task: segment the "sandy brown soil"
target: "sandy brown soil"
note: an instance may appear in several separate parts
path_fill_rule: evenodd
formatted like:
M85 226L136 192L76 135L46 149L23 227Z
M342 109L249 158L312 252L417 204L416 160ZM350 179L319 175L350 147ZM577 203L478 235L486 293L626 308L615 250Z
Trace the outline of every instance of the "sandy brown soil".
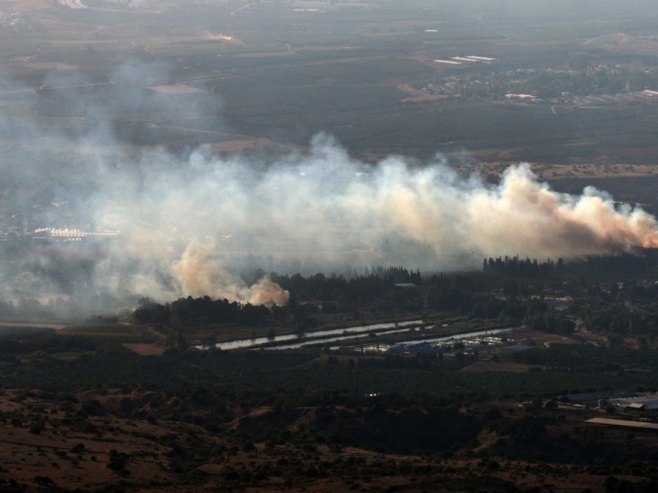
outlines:
M161 356L165 353L165 347L157 344L141 343L123 343L122 345L128 349L140 355L145 356Z
M166 448L146 436L160 437L166 430L162 426L113 417L96 417L76 418L70 411L71 401L53 401L31 397L23 398L20 392L4 392L0 399L0 468L0 480L9 477L21 483L34 485L44 481L48 484L70 489L78 487L93 488L116 482L121 478L133 483L137 477L139 483L154 484L171 482L173 475L164 468ZM107 467L111 450L128 454L132 460L126 466L126 473L119 473ZM51 483L37 477L50 478Z
M658 176L658 166L651 164L620 164L603 165L591 163L581 164L546 164L531 162L527 165L540 179L547 180L571 179L576 178L597 178ZM476 172L484 176L499 176L509 167L520 163L512 161L484 161L458 167L463 172Z
M245 447L241 436L242 430L267 423L276 428L271 407L258 405L243 407L236 418L212 432L187 420L164 418L174 408L195 414L194 404L160 392L106 389L64 394L19 390L0 390L0 492L14 481L26 491L47 491L55 488L94 491L110 485L120 485L118 491L170 491L185 492L208 491L309 491L313 492L356 491L388 491L393 487L406 491L509 491L510 482L521 488L542 487L541 491L565 492L602 489L607 473L593 473L583 466L555 463L545 467L523 460L497 459L492 467L486 453L499 439L495 432L483 432L471 453L456 452L445 455L424 456L389 453L319 442L300 445L295 440L315 414L315 408L300 408L297 420L282 426L292 435L288 442L273 444L257 442ZM195 478L177 475L177 470L198 447L205 451L194 469L200 475ZM574 414L567 417L558 433L583 424L583 416ZM120 468L110 467L112 456L125 454L125 464ZM332 474L308 473L318 467L332 468ZM515 402L495 402L503 410L513 407ZM645 437L653 443L655 435ZM296 469L304 479L297 478ZM641 478L628 477L633 482Z
M422 102L443 100L444 99L448 99L444 96L438 95L433 95L425 92L419 89L414 88L409 84L401 84L396 87L401 91L409 96L401 100L403 102L418 103Z

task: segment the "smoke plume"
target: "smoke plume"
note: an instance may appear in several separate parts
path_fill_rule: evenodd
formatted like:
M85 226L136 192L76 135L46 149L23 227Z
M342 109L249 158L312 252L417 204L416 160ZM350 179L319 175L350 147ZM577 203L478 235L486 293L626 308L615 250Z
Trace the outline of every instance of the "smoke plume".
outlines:
M49 127L28 119L0 119L0 177L0 210L3 258L0 268L4 299L63 296L82 307L117 306L140 295L165 300L181 296L209 296L259 304L286 304L289 294L265 276L249 287L239 276L240 270L259 268L284 272L345 272L354 267L391 264L431 271L446 271L480 266L482 257L515 254L540 258L623 252L639 247L658 247L656 219L638 207L616 204L609 195L589 187L579 196L560 194L538 180L526 165L511 166L496 185L474 176L460 176L440 156L421 166L395 155L372 165L355 160L328 135L315 136L308 151L275 158L216 157L202 147L181 154L150 146L129 146L117 136L117 118L129 110L130 118L150 116L167 119L181 111L182 100L155 93L144 98L116 89L147 78L150 83L167 83L168 72L161 66L152 67L157 76L145 77L143 68L130 65L119 70L102 103L54 98L82 116L80 128ZM202 93L188 112L207 114L209 108L219 109L212 94ZM49 82L66 88L80 83L69 79ZM49 108L39 97L33 104L45 111ZM78 228L77 237L70 238L71 228ZM43 241L35 237L43 233L50 236ZM23 88L4 87L9 92Z
M641 209L616 205L611 197L590 187L580 196L561 194L540 183L525 164L508 168L498 185L489 185L475 176L463 179L440 160L420 167L408 165L404 158L392 157L372 166L354 160L329 137L321 135L313 140L309 154L289 156L275 163L257 163L241 158L219 159L196 151L184 162L161 152L140 157L141 180L136 180L131 166L126 174L114 170L112 180L93 197L94 225L122 231L121 242L108 256L112 261L125 255L138 258L139 271L173 277L174 294L208 295L243 301L284 303L286 296L265 280L250 288L240 284L226 267L269 266L278 270L331 271L347 265L396 264L428 270L454 270L479 265L482 257L515 254L544 258L630 251L634 248L658 246L658 233L655 219ZM159 163L155 168L146 161Z
M215 298L232 300L259 305L267 304L286 305L289 298L289 293L265 277L250 287L245 286L243 282L228 272L222 264L216 259L216 250L211 244L204 244L193 238L188 244L179 260L173 264L172 272L179 283L183 293L193 296L203 296L207 295Z

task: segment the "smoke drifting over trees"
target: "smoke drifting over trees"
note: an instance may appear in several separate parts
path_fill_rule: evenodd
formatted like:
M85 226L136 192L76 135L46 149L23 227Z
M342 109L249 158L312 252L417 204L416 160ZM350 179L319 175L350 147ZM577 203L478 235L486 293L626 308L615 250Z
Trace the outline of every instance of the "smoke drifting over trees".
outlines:
M481 258L510 254L538 257L570 257L658 246L656 219L639 208L616 205L609 195L589 188L579 197L560 194L539 182L524 164L508 168L497 185L488 184L476 176L458 176L440 156L420 167L394 155L373 165L356 161L328 135L315 136L308 152L260 160L239 155L219 158L200 148L181 156L158 148L136 148L121 143L112 124L113 115L131 108L135 114L216 111L220 108L207 94L208 102L182 109L180 99L151 95L142 102L117 88L130 85L150 69L131 65L120 70L102 103L89 100L71 109L84 120L86 130L47 128L35 119L4 120L0 126L3 151L0 205L7 230L10 216L28 218L35 227L76 227L90 233L118 231L118 236L88 243L55 242L35 245L14 241L6 231L2 271L5 298L67 294L107 293L119 300L142 295L160 299L203 294L244 302L285 304L289 295L266 277L249 287L233 272L246 267L270 269L302 265L305 270L331 271L346 265L392 264L427 270L450 270L481 265ZM159 65L154 81L167 76ZM108 121L89 123L100 115L108 115ZM81 85L78 80L52 87ZM54 98L61 104L69 104L65 98Z

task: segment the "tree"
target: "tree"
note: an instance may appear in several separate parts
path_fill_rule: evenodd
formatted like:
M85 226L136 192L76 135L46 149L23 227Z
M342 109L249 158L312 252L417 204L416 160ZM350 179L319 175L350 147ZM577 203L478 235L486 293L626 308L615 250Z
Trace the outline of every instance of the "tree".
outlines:
M167 336L165 343L165 347L169 350L179 351L182 352L187 350L189 346L186 338L179 332L176 332Z
M128 461L129 457L126 453L120 452L112 448L109 452L107 466L108 468L125 475L128 472L125 467Z

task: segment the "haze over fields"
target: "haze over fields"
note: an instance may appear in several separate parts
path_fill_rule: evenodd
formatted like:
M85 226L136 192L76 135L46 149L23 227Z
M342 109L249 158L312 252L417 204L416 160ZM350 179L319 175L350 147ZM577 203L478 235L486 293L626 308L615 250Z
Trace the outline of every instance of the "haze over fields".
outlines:
M593 177L654 175L651 159L656 145L652 125L658 76L650 62L658 55L643 19L657 7L643 1L625 9L595 1L572 8L556 2L358 2L131 2L88 0L77 2L7 2L0 11L3 114L0 141L3 149L2 216L4 299L83 300L82 305L121 305L145 294L160 299L206 294L238 301L285 304L288 295L265 277L252 286L240 279L241 270L345 273L366 265L398 265L432 271L480 268L482 258L511 254L544 258L630 251L658 243L655 219L634 202L645 202L628 187L620 193L631 205L617 204L611 196L572 179L551 185L577 193L573 196L557 193L540 178L582 178L589 168Z

